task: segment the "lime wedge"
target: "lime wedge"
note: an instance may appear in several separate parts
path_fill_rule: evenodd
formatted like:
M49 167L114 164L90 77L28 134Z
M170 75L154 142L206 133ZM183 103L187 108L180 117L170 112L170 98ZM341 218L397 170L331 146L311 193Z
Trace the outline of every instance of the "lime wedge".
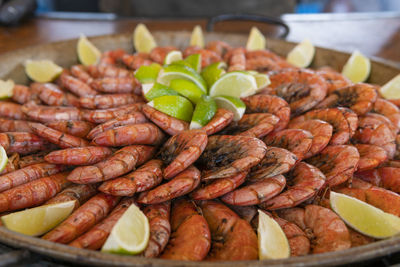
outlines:
M77 44L77 50L78 58L81 63L86 66L96 64L99 60L101 56L101 54L100 50L93 45L86 37L85 35L81 34Z
M150 229L148 220L144 213L134 204L128 208L114 226L108 238L102 247L101 251L110 253L123 254L128 254L132 255L141 253L147 246L149 239L150 233Z
M305 39L297 45L288 53L287 57L287 61L293 65L302 68L308 67L311 63L314 57L315 53L315 49L313 45L310 40L306 39Z
M259 31L257 27L252 27L247 41L246 48L249 51L261 50L266 49L266 40L263 34Z
M145 65L140 66L135 72L134 75L139 81L139 82L143 84L148 83L154 83L157 78L158 74L162 67L158 64L157 63L153 63L147 66Z
M233 120L236 121L240 120L245 112L246 106L242 100L238 98L230 96L217 96L219 97L214 97L214 101L215 100L218 107L219 108L223 108L231 111L235 114Z
M202 48L204 48L204 43L205 45L204 38L201 27L198 25L196 26L195 26L192 32L190 42L190 46L196 46Z
M6 228L12 231L31 236L39 236L49 231L55 227L69 216L73 210L75 206L75 199L73 201L51 204L41 206L17 212L12 213L1 217L2 222Z
M400 97L400 73L380 88L380 92L383 97L387 99L399 99Z
M185 98L181 96L167 95L169 96L164 96L158 97L147 103L147 104L164 113L178 119L190 122L192 117L193 111L193 106L190 101Z
M134 47L137 52L141 52L148 53L154 48L157 46L157 45L154 38L150 32L144 24L140 23L136 27L133 33L133 41Z
M190 67L195 70L199 73L200 73L201 69L201 54L194 54L187 56L184 60L188 65Z
M166 56L163 63L167 65L183 59L182 53L181 51L173 50L175 51L170 51Z
M227 66L225 62L218 62L211 64L204 68L202 72L201 71L201 76L203 77L207 84L209 88L224 74L226 73L226 70Z
M172 64L172 65L165 66L160 72L158 76L157 81L158 82L165 85L169 85L171 80L178 79L184 79L189 80L193 82L205 93L207 93L207 85L206 83L199 73L198 73L193 69L187 66L183 65L176 64Z
M152 84L150 83L146 84L143 84L142 87L142 92L145 98L149 101L150 101L158 97L169 95L179 95L178 93L169 87L165 85L157 83Z
M260 73L255 73L253 74L252 74L256 81L257 87L257 92L266 87L271 83L268 75Z
M353 52L351 56L343 67L342 74L348 78L354 83L363 82L367 80L370 74L371 66L369 58L366 57L358 51L357 50Z
M238 97L244 97L252 95L256 93L258 87L255 79L253 75L249 74L248 72L238 71L234 71L225 74L214 83L210 89L209 94L211 96L215 96L224 95Z
M349 196L331 191L330 196L330 203L333 210L350 226L361 233L378 239L388 238L400 233L400 218L394 215L385 212L375 207L357 199Z
M197 104L194 110L192 120L190 124L190 129L199 129L206 125L214 116L216 112L217 108L216 102L211 97L204 95L203 95L200 100Z
M259 260L270 259L279 259L288 258L290 255L290 248L289 243L285 234L277 222L272 218L260 210L258 211L259 215L258 230L257 232L258 234Z
M177 92L181 95L189 99L192 103L197 104L201 97L204 93L196 84L191 81L183 79L173 79L175 80L171 80L169 87L173 90Z
M12 80L8 80L6 81L0 80L0 100L4 100L9 98L13 96L13 90L15 85L13 81Z
M8 159L7 154L5 150L1 145L0 148L0 174L3 171L6 166L8 162Z
M53 62L49 60L27 60L25 63L25 72L32 81L45 83L46 82L50 82L57 78L62 72L63 68L57 65Z

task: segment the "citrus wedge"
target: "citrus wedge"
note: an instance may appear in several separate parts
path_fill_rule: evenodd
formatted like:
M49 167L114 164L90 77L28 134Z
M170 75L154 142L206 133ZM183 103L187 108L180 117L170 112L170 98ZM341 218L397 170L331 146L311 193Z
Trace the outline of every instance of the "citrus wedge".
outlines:
M209 93L210 96L215 96L224 95L238 97L244 97L252 95L256 93L258 87L256 80L253 75L252 75L247 72L238 71L234 71L225 74L218 79L211 87Z
M101 250L105 252L120 254L128 254L132 255L140 253L145 249L148 243L150 234L150 229L148 220L144 213L133 203L124 213L114 226L108 238L104 244Z
M39 236L49 231L55 227L69 216L73 210L75 206L75 200L71 201L51 204L41 206L12 213L1 217L2 222L5 227L10 230L16 232L31 236Z
M172 95L179 95L178 93L169 87L165 85L158 83L148 83L146 84L142 84L142 92L146 100L150 101L156 98L161 96Z
M182 52L180 51L175 50L170 52L169 52L166 56L164 60L164 64L167 65L183 59Z
M184 60L188 65L188 66L192 68L198 72L202 71L201 70L201 54L194 54L187 56Z
M342 194L331 191L330 196L330 203L333 210L350 226L361 233L378 239L382 239L391 237L400 233L400 218L391 214L385 212L375 207L355 198Z
M81 63L86 66L96 64L99 60L101 56L101 54L100 50L96 47L89 41L85 35L81 34L77 44L77 50L78 58Z
M183 79L175 79L170 82L170 83L169 87L173 90L177 92L191 101L192 103L197 104L201 97L204 93L196 84L191 81Z
M140 66L135 72L134 76L143 84L148 83L154 83L157 78L158 74L162 67L158 64L157 63L153 63L147 66L145 65Z
M206 67L202 70L201 75L203 77L207 84L209 88L224 74L226 73L226 70L227 66L225 62L217 62L212 64L211 64Z
M190 101L185 98L186 97L171 95L163 96L155 98L151 101L146 103L159 111L160 111L175 118L189 122L190 122L192 117L193 111L193 107Z
M234 97L230 96L217 96L219 97L214 97L214 101L215 100L218 107L219 108L223 108L231 111L235 114L233 120L236 121L240 120L245 112L246 106L243 101L239 98Z
M169 85L171 81L171 80L178 79L185 79L193 82L205 93L207 93L207 85L202 76L193 69L187 66L178 64L174 64L166 66L165 66L160 72L158 76L157 81L158 82L165 85Z
M157 46L156 42L154 38L150 32L144 24L140 23L136 27L133 33L133 41L134 47L137 53L138 52L149 53L151 50Z
M199 129L206 125L214 116L216 112L217 108L217 106L215 100L208 96L205 95L204 94L198 102L194 110L191 123L190 124L190 129Z
M383 97L387 99L400 99L400 73L380 88L380 92Z
M247 41L246 48L249 51L262 50L266 48L266 40L264 36L259 30L257 27L252 27Z
M271 83L268 75L260 73L254 73L256 74L252 74L256 81L257 87L257 92L268 86Z
M370 60L358 51L357 50L353 52L351 56L343 67L342 74L348 78L354 83L363 82L367 80L370 74L371 66Z
M29 78L32 80L36 82L40 82L44 83L46 82L50 82L57 78L62 72L63 68L57 65L53 62L49 60L27 60L25 63L25 71Z
M0 174L3 171L7 164L8 160L7 154L5 150L1 145L0 147Z
M8 99L9 98L13 96L13 90L15 85L13 81L12 80L8 80L6 81L0 80L0 100Z
M201 26L197 25L198 26L195 26L192 32L190 40L190 46L196 46L202 48L204 48L205 43L204 40L203 32L202 31Z
M259 215L258 232L259 258L260 260L269 259L279 259L288 258L290 255L290 248L289 243L285 234L277 222L272 218L263 212L259 210Z
M315 53L315 48L309 39L305 39L297 45L288 53L287 57L287 61L293 65L302 68L308 67L311 63L314 57Z

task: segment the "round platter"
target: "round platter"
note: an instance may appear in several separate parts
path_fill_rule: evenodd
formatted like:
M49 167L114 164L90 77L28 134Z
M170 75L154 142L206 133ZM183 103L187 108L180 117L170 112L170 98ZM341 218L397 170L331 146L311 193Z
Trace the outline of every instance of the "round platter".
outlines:
M400 237L396 237L386 240L375 242L367 245L336 252L296 257L283 260L205 262L195 262L152 259L141 257L125 256L109 254L76 248L51 242L36 238L23 235L9 231L3 227L0 227L0 242L16 247L23 248L58 259L84 264L107 266L228 266L234 265L239 266L326 266L348 264L367 260L387 255L400 251ZM76 47L77 39L41 45L18 50L0 55L0 79L13 79L16 83L27 84L28 80L24 72L23 62L28 59L49 59L64 67L68 67L77 62ZM311 69L323 66L329 66L335 69L341 69L350 54L317 47L314 60ZM95 37L90 40L103 51L119 48L132 52L132 34L120 34ZM377 59L372 61L371 75L368 82L381 85L400 73L400 69L390 65L381 60ZM183 48L189 44L190 32L153 32L154 36L159 46L172 45ZM206 33L206 41L215 40L223 40L234 46L245 46L247 35L215 33ZM293 48L294 44L283 40L267 39L268 48L280 55L284 56Z

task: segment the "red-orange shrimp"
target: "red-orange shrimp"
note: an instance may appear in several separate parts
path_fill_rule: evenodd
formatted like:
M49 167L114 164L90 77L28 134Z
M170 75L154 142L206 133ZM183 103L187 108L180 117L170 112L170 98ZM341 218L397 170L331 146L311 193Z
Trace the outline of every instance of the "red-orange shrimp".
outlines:
M29 133L32 132L29 126L29 122L24 120L16 120L0 118L0 132L25 132Z
M6 150L7 154L18 153L22 155L34 153L45 149L48 144L45 140L38 136L32 133L24 132L8 132L4 133L0 133L0 145Z
M391 190L397 193L400 193L400 168L390 167L380 167L380 168L363 171L355 173L355 177L359 178L363 180L376 186Z
M185 58L190 55L195 54L200 54L201 56L201 64L202 68L203 68L213 63L222 61L222 59L219 54L211 50L206 49L202 49L198 47L193 47L193 46L185 49L185 50L183 53Z
M0 192L1 192L29 182L37 179L43 177L49 176L60 172L66 169L66 167L61 165L57 165L48 163L40 163L32 165L26 167L0 176Z
M317 74L318 74L324 78L327 83L328 87L328 94L332 93L336 90L340 88L345 87L351 84L350 80L340 73L329 67L322 67L317 70Z
M367 144L355 144L354 146L356 147L360 155L360 159L358 163L358 166L357 171L360 171L371 170L375 168L387 160L387 154L385 150L379 146Z
M398 132L400 128L400 109L395 105L389 101L381 98L378 98L375 102L372 111L373 112L380 114L384 116L390 120L396 129L396 132Z
M131 94L107 94L105 95L99 95L79 98L79 106L84 108L93 109L105 109L119 107L124 105L131 104L139 102L144 102L142 97L137 95Z
M53 151L45 156L45 160L50 163L58 164L71 165L91 165L100 162L108 157L112 154L112 150L106 147L92 146L88 146L86 147L76 147Z
M46 106L38 105L33 105L30 104L22 106L21 110L30 118L35 121L38 121L44 123L48 122L61 121L71 121L82 120L81 112L79 108L73 107Z
M139 81L134 77L133 76L130 76L126 77L107 77L95 79L90 83L90 86L94 88L96 90L105 93L133 93L139 95L140 95L141 91L141 85Z
M139 165L153 157L155 151L154 147L137 145L127 146L115 152L112 156L105 160L90 166L84 166L75 168L68 177L68 181L69 180L75 183L81 184L94 183L103 181L111 179L117 177L126 173L132 170L135 166Z
M333 127L329 123L319 120L309 120L303 122L293 123L289 126L292 128L302 129L310 132L313 136L311 148L308 152L304 154L304 158L308 158L321 152L328 144L332 136L333 131Z
M171 210L171 229L172 231L170 239L161 257L164 259L185 260L202 261L207 255L211 246L211 237L209 227L204 217L200 215L193 203L183 198L173 202Z
M117 127L131 125L136 124L140 124L148 122L148 121L144 115L140 112L133 112L128 114L116 117L115 119L110 120L91 129L87 136L88 139L92 139L98 135L99 134L106 131Z
M94 125L94 124L89 122L83 121L53 121L55 122L50 122L44 123L46 126L52 128L61 132L69 134L78 137L82 138L86 137L89 132L93 129Z
M175 135L185 130L189 130L189 125L190 124L185 121L177 119L164 113L159 111L148 105L143 105L142 107L142 111L147 118L163 130L170 135Z
M170 52L175 50L179 50L175 47L173 46L166 46L162 47L157 47L153 48L149 55L151 60L160 64L164 64L164 60L166 55Z
M126 198L121 200L119 204L114 208L108 216L101 221L95 225L91 229L68 244L70 246L87 249L94 250L100 249L106 241L113 227L121 217L124 213L131 205L135 205L135 202L133 198Z
M94 78L111 77L127 77L132 76L132 72L126 69L117 67L112 65L106 65L100 64L98 65L94 65L88 66L87 70L90 75Z
M166 183L160 185L148 191L141 193L137 199L138 203L147 204L155 204L164 202L173 199L191 192L199 185L200 181L200 171L196 168L194 166L190 166Z
M19 169L20 168L19 165L20 158L18 153L15 153L8 157L7 165L6 163L6 165L2 171L1 170L0 175L6 174L14 171Z
M44 156L47 155L48 151L42 151L35 154L31 154L20 158L18 162L19 168L23 168L31 165L39 163L45 163Z
M32 87L30 89L28 86L20 85L16 84L13 89L13 94L11 98L14 101L20 104L24 104L30 101L33 101L39 103L40 101L38 97L37 92L33 87L33 84L29 85Z
M337 146L328 146L318 154L306 160L310 164L318 168L323 172L326 177L327 185L331 187L336 186L343 183L352 178L354 172L357 168L360 156L357 150L354 146L344 145L339 145Z
M103 53L99 63L100 64L104 63L102 61L103 58L108 58L112 60L112 64L110 65L113 65L120 62L125 54L126 54L126 51L123 49L119 48L119 49L110 50Z
M160 255L166 246L169 240L171 232L170 217L170 202L166 202L147 206L142 210L145 214L149 221L150 229L150 234L149 243L142 255L148 258L152 258L156 257Z
M232 49L232 48L228 43L221 41L212 41L208 43L205 48L208 50L210 50L216 53L222 58L223 58L226 53Z
M164 139L164 135L158 127L151 123L144 123L142 124L137 124L122 126L112 129L106 131L98 134L93 138L92 142L97 145L104 146L120 146L138 144L159 145Z
M82 185L72 184L74 185L68 187L59 193L54 197L48 200L45 204L50 204L66 202L75 200L75 205L74 210L75 210L79 207L98 192L96 189L97 184Z
M0 117L5 118L13 119L18 120L23 120L27 118L27 117L23 111L23 106L20 105L15 103L10 102L0 101Z
M232 191L245 182L246 177L248 172L242 172L231 177L219 179L216 179L210 183L205 185L205 186L197 189L191 194L191 198L195 200L204 200L217 198Z
M294 207L314 197L325 184L325 176L320 170L313 166L300 161L293 169L292 171L285 175L286 176L287 184L288 189L282 193L275 197L259 205L264 209L271 210Z
M62 86L63 87L67 89L73 93L79 96L82 96L95 95L99 93L90 86L84 82L70 75L65 72L64 72L60 75L59 79Z
M60 87L59 88L56 84L48 83L35 83L35 85L38 91L39 91L38 95L41 101L46 104L50 106L77 106L78 104L78 99L75 95L62 91Z
M246 68L246 62L245 49L241 47L239 48L235 48L230 51L229 64L228 71L244 71Z
M241 206L256 205L264 202L274 197L280 193L285 188L286 182L285 177L281 175L277 175L260 181L252 182L225 195L220 199L227 204Z
M66 244L70 242L87 231L97 223L107 216L107 215L114 207L118 202L120 198L102 193L98 193L84 204L72 213L68 218L55 228L43 236L42 238L49 241Z
M120 116L134 112L140 111L143 104L139 103L134 103L136 104L130 104L119 107L107 109L86 110L82 110L82 118L87 121L89 122L96 123L104 123L110 120Z
M355 112L348 108L340 107L336 108L340 111L341 111L348 123L350 132L350 139L354 135L358 127L358 116ZM331 125L333 126L332 123Z
M226 127L232 122L234 115L235 114L231 111L226 109L220 108L218 108L217 111L213 117L206 125L201 128L203 130L208 134L206 135L211 135L216 133L222 130Z
M351 247L356 247L366 245L375 241L375 239L362 234L350 228L348 228L350 236L351 242Z
M39 123L30 123L30 126L33 132L44 139L61 147L62 148L81 147L88 146L89 142L81 138L61 132L57 130L51 128Z
M285 61L276 61L270 58L266 57L257 57L259 58L254 58L246 59L246 70L253 70L258 72L265 73L271 71L279 71L286 68L293 67L291 66L287 63L282 63Z
M154 159L147 162L140 167L136 170L128 174L103 183L99 188L99 190L105 193L117 196L133 196L137 192L141 192L149 190L153 188L161 183L163 178L162 171L162 164L163 164L161 160Z
M139 66L144 66L151 65L153 62L150 58L149 54L145 53L136 53L132 55L128 54L127 54L122 57L122 62L130 69L135 70L139 68L141 67Z
M89 84L92 80L93 79L91 75L88 72L91 66L90 66L86 68L85 66L81 65L72 65L70 69L71 74L76 78L77 78L85 83Z
M257 113L271 113L279 118L279 122L275 126L275 132L284 129L287 125L290 119L290 109L289 105L285 100L281 98L276 96L266 95L255 95L247 97L241 99L246 105L246 114Z
M46 201L54 196L62 190L71 184L66 178L69 172L63 172L65 173L60 173L46 177L37 179L10 189L1 193L0 194L0 212L10 211L22 209L31 207L39 205Z
M212 246L209 254L206 260L254 260L258 258L258 245L257 236L248 222L242 219L235 213L222 203L208 200L209 201L202 201L200 204L201 209L210 229L212 242Z
M311 71L306 70L286 69L269 76L271 83L266 89L271 94L284 98L290 104L291 111L293 116L299 115L313 108L321 101L325 98L327 91L327 85L324 79L320 76Z

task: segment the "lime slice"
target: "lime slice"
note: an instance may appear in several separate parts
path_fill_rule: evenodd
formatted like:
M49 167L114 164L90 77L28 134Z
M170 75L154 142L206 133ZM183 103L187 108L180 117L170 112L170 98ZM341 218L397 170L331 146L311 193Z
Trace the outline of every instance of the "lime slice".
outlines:
M190 46L196 46L202 48L204 48L204 43L205 45L204 38L201 27L198 25L196 26L195 26L192 32L190 42Z
M169 96L164 96L158 97L147 103L147 104L164 113L178 119L190 122L192 117L193 111L193 106L190 101L185 98L181 96L167 95Z
M246 106L243 101L238 98L230 96L217 96L219 97L214 97L214 101L215 100L218 107L219 108L223 108L231 111L235 114L233 120L236 121L240 120L245 112Z
M78 58L81 63L86 66L96 64L99 60L101 56L101 54L100 50L93 45L86 37L85 35L81 34L77 44L77 50Z
M27 60L25 63L25 72L32 81L45 83L46 82L50 82L57 78L62 72L63 68L57 65L53 62L49 60Z
M257 87L257 92L268 86L271 83L268 75L260 73L254 73L256 74L252 74L256 81Z
M400 97L400 73L380 88L380 92L383 97L387 99L399 99Z
M199 73L201 70L201 54L193 54L188 56L183 60L188 64L189 68L190 67L195 70Z
M157 46L157 45L154 38L150 32L144 24L140 23L136 27L133 33L133 39L134 47L137 52L141 52L148 53L154 48Z
M158 74L162 67L158 64L157 63L153 63L147 66L145 65L140 66L135 72L134 76L139 80L139 82L143 84L148 83L154 83L157 78Z
M165 66L160 72L158 76L157 81L158 82L165 85L169 85L171 80L178 79L184 79L189 80L193 82L205 93L207 93L207 85L206 83L199 73L198 73L193 69L187 66L183 65L176 64L172 64L172 65Z
M259 31L257 27L252 27L247 41L246 48L249 51L261 50L266 49L266 40L263 34Z
M6 81L0 80L0 100L4 100L9 98L13 96L13 90L15 85L13 81L12 80L8 80Z
M306 39L305 39L297 45L288 53L287 57L287 61L293 65L302 68L308 67L311 63L314 57L315 53L315 49L313 45L310 40Z
M190 124L190 129L199 129L206 125L214 116L216 112L217 108L217 104L216 104L215 100L208 96L204 95L203 95L200 100L197 104L194 110L192 120Z
M225 74L214 83L210 89L209 94L211 96L215 96L224 95L238 97L244 97L252 95L256 93L258 87L257 86L256 80L253 75L252 75L247 72L238 71L234 71Z
M73 210L75 206L75 200L71 201L51 204L41 206L17 212L12 213L1 217L2 222L4 226L8 229L12 231L31 236L39 236L49 231L55 227L69 216Z
M148 220L144 213L134 204L128 208L114 226L108 238L100 251L119 254L128 254L132 255L141 253L147 246L149 239L150 233L150 229Z
M330 196L330 203L333 210L350 226L361 233L378 239L388 238L392 236L400 233L400 218L391 214L385 212L375 207L357 199L349 196L331 191Z
M149 101L150 101L158 97L169 95L179 95L178 93L169 87L165 85L157 83L152 84L150 83L146 84L143 84L142 87L142 91L145 98Z
M5 150L1 145L0 147L0 174L3 171L7 164L8 160L7 154Z
M362 82L366 81L370 74L371 66L369 58L366 57L358 51L357 50L353 52L351 56L343 67L342 74L348 78L354 83Z
M166 56L163 63L167 65L183 59L182 53L183 52L174 50L174 51L169 52Z
M225 62L218 62L211 64L204 68L202 72L201 73L202 76L206 82L209 88L224 74L226 73L225 69L226 71L227 66Z
M277 222L272 218L260 210L258 211L259 215L258 230L257 232L258 234L259 260L270 259L279 259L288 258L290 255L290 248L289 243L285 234Z
M169 87L183 96L189 99L192 103L197 104L201 97L204 93L196 84L191 81L183 79L173 79L175 80L171 80Z

